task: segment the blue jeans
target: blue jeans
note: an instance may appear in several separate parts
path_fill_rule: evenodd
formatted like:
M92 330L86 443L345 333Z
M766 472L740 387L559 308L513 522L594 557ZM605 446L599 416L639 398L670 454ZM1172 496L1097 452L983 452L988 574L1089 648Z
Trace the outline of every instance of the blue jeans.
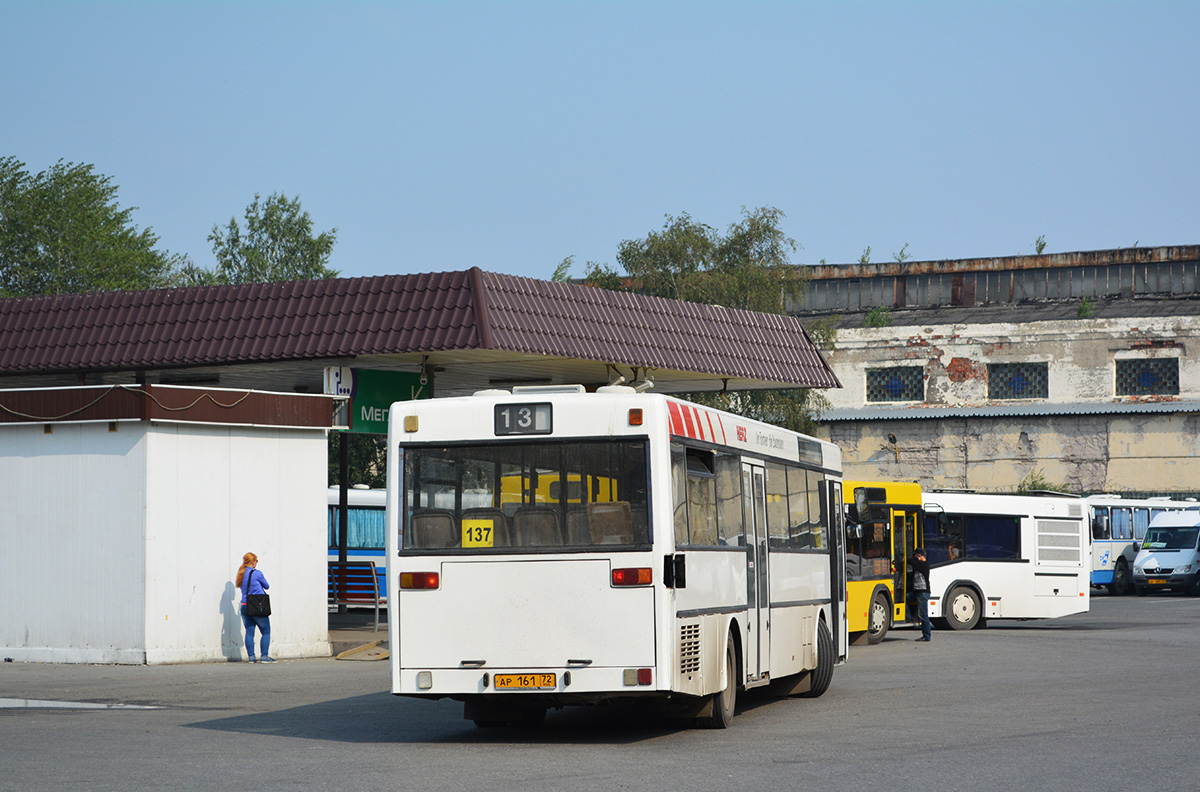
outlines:
M932 627L928 611L930 593L927 591L917 591L915 594L918 619L919 617L922 633L922 637L926 640L931 640L931 629Z
M254 641L254 633L256 626L261 633L260 643L261 657L269 657L270 636L271 632L269 616L249 616L246 611L246 604L241 604L241 617L246 631L245 638L245 646L250 660L255 660Z

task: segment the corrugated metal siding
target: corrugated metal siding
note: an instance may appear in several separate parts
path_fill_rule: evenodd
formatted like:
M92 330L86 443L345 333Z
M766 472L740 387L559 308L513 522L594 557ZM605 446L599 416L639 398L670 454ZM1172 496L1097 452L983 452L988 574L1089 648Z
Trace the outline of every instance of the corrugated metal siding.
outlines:
M1140 296L1194 296L1200 292L1200 245L1165 248L1145 248L1121 250L1055 255L869 265L828 265L808 268L810 287L791 313L834 312L861 312L877 306L918 308L983 305L1040 301L1121 298Z
M1076 415L1140 414L1153 413L1200 413L1200 400L1187 400L1130 402L1124 403L1039 403L1004 405L941 407L877 407L832 409L821 412L821 420L828 423L846 421L862 421L908 419L929 419Z

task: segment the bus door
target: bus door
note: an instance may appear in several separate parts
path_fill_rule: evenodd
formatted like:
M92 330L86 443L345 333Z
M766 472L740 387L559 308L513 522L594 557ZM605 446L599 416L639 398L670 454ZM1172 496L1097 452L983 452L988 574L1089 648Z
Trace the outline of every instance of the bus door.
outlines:
M745 645L745 668L748 679L758 679L769 672L770 637L767 535L765 504L765 478L764 467L757 463L743 462L743 487L745 531L747 555L748 636Z
M908 560L917 545L917 512L894 509L892 513L893 517L893 544L894 622L901 623L907 621L907 601L909 593Z
M829 534L831 542L830 552L831 574L831 610L833 625L831 632L834 641L835 657L840 661L846 657L849 636L848 631L848 620L845 606L847 598L847 582L845 536L845 529L842 506L843 502L842 482L830 480L828 496Z

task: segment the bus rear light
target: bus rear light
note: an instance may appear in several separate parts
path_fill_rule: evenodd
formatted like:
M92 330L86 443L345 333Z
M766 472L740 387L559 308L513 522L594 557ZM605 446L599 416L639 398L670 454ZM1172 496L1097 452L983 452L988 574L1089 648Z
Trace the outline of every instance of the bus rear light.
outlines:
M414 590L421 589L428 590L440 588L440 576L438 572L401 572L399 583L401 589Z
M645 586L652 584L652 570L649 568L618 568L611 571L611 582L614 587Z
M648 686L652 684L652 669L648 668L641 668L639 669L625 669L623 673L623 682L625 686Z
M629 410L628 415L628 422L630 426L641 426L643 423L643 410L640 408L634 408Z

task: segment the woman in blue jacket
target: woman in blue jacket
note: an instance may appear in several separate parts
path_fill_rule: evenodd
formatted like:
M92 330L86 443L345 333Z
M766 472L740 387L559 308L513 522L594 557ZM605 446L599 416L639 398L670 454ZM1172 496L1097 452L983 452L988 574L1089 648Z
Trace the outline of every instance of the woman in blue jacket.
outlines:
M269 584L262 572L256 569L258 558L252 551L243 555L243 562L237 573L236 584L241 590L241 617L246 630L245 643L250 663L256 662L254 647L254 635L256 626L261 633L260 644L260 660L265 663L276 662L269 655L271 629L269 616L250 616L247 611L247 595L265 594Z

